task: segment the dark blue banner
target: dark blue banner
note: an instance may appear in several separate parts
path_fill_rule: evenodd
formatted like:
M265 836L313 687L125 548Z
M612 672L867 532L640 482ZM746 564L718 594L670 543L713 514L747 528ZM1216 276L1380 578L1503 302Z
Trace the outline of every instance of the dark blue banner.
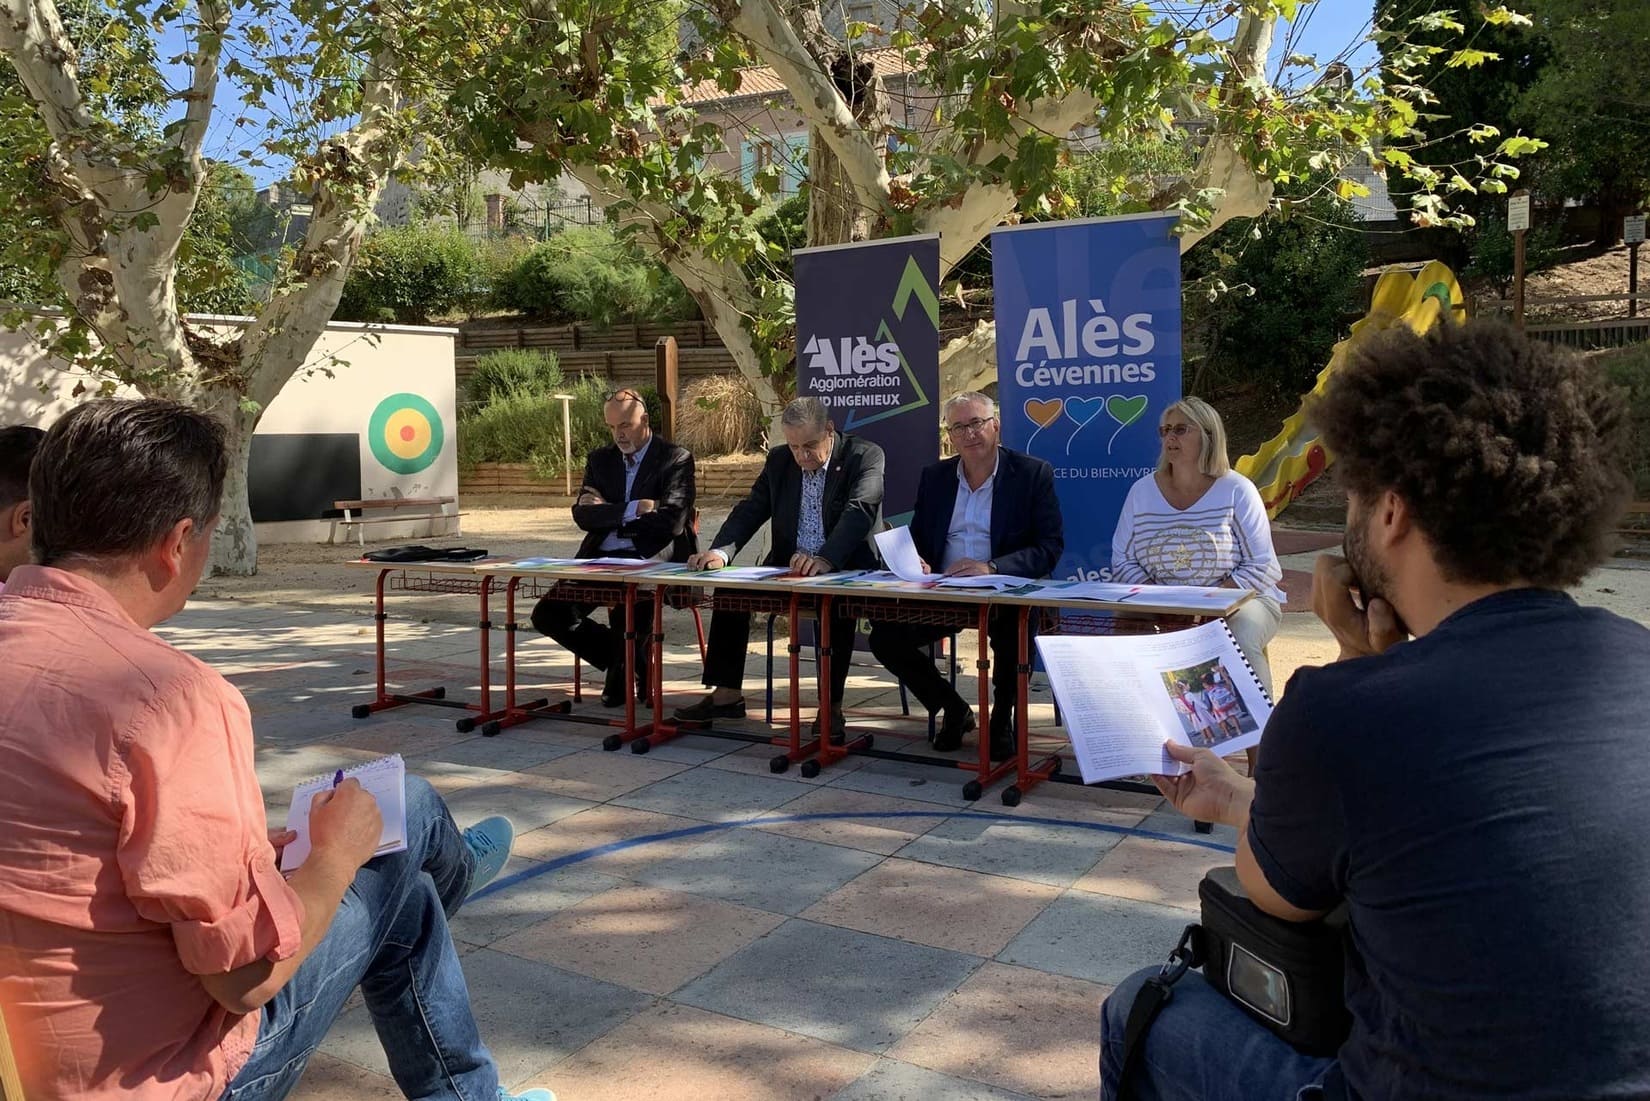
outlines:
M1158 424L1164 410L1183 394L1179 242L1170 234L1175 215L1151 214L1079 222L1048 223L1000 229L992 234L999 397L1005 444L1046 459L1053 465L1065 526L1065 551L1054 577L1109 580L1112 534L1131 484L1154 470L1159 456Z
M896 526L907 521L914 505L921 468L937 460L939 452L939 308L938 303L939 237L923 236L800 250L794 252L797 326L798 393L823 398L838 429L876 442L886 453L885 519Z

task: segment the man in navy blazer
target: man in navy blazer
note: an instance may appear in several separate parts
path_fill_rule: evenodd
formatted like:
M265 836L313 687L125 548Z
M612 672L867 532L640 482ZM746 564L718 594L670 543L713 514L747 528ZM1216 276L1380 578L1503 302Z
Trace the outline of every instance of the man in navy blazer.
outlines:
M780 415L784 443L772 449L748 496L734 507L709 547L687 559L691 569L722 569L767 524L770 538L766 566L788 566L792 573L804 577L875 566L871 537L880 524L885 458L882 449L871 441L837 432L826 405L815 396L791 400ZM711 691L696 703L675 710L677 720L694 721L744 717L743 684L751 614L718 607L711 618L703 682ZM841 705L854 645L855 619L835 617L832 621L832 702ZM839 705L833 710L832 737L845 736L844 715Z
M956 577L994 573L1035 579L1051 573L1064 549L1063 527L1052 467L1046 461L1000 446L1000 426L993 400L975 391L953 396L944 406L945 427L957 455L923 469L910 534L927 568ZM872 652L933 714L945 713L933 740L936 750L949 751L959 748L963 735L978 725L970 707L938 671L924 648L951 632L951 628L874 621L869 641ZM992 649L993 702L990 726L991 758L1004 760L1015 752L1013 709L1016 693L1017 635L1015 613L1006 609L991 612L988 635Z

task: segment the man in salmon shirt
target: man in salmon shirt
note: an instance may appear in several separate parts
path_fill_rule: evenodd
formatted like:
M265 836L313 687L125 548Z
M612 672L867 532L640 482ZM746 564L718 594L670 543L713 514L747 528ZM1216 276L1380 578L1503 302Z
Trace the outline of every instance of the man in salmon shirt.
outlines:
M0 428L0 593L4 588L11 570L29 561L29 523L28 482L30 465L44 435L40 429L22 424Z
M89 402L63 417L42 441L30 479L32 564L16 567L0 600L0 874L0 999L29 1098L264 1101L286 1096L355 988L361 989L402 1092L418 1098L505 1098L493 1059L481 1041L447 922L468 894L498 874L513 840L508 820L495 817L461 833L430 786L407 778L408 850L374 859L382 823L376 801L350 779L316 800L311 817L312 855L286 879L274 845L292 837L269 832L256 776L250 715L240 694L210 667L165 643L149 629L180 611L205 567L227 467L223 430L213 419L179 404L150 400ZM521 1097L554 1101L547 1089Z

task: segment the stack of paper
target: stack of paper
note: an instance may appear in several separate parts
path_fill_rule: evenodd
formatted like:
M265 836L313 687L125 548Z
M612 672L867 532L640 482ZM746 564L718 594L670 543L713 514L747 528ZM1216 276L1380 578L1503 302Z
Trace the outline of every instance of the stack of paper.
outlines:
M746 566L744 567L726 567L712 572L716 578L730 580L766 580L782 576L791 572L788 566Z

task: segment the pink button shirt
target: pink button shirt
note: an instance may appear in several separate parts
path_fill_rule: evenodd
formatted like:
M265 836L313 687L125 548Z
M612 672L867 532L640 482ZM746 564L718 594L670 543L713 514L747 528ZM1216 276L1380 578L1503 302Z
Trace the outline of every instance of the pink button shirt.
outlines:
M0 603L0 996L29 1098L215 1099L245 1062L256 1039L259 1015L233 1016L209 996L198 975L229 971L259 959L288 959L301 945L301 903L277 870L255 772L249 712L241 695L215 671L134 623L102 587L65 571L24 565L13 572Z

